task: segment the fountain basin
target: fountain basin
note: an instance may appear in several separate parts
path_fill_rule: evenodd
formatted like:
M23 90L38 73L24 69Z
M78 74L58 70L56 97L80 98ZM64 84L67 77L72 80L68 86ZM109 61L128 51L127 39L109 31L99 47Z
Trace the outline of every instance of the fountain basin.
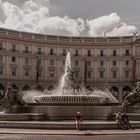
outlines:
M38 103L45 104L93 104L104 103L108 101L108 100L100 96L95 95L93 96L82 95L76 96L72 95L64 96L65 95L61 96L50 96L42 95L40 96L34 96L34 100Z

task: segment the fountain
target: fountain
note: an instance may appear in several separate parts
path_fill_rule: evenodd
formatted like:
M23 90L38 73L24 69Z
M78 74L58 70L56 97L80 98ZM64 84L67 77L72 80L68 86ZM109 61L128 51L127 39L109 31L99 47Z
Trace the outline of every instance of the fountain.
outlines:
M92 104L118 103L117 99L108 91L103 91L97 90L91 91L87 89L83 86L79 86L81 87L77 89L75 86L75 82L74 73L71 66L71 57L69 51L66 58L65 67L65 71L62 77L59 85L56 89L52 91L49 91L45 90L41 95L41 92L31 90L31 92L27 92L23 97L23 98L25 101L26 102L31 103L46 104L67 104L65 105L72 104Z

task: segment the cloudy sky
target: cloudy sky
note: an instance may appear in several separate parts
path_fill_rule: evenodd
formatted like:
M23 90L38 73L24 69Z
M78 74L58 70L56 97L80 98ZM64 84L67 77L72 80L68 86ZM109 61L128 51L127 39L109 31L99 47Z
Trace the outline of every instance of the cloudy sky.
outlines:
M140 32L140 15L139 17L140 10L139 5L140 7L140 0L0 0L0 27L15 29L20 31L24 31L40 33L47 34L59 35L78 36L103 36L105 32L107 36L117 36L130 35L135 32Z

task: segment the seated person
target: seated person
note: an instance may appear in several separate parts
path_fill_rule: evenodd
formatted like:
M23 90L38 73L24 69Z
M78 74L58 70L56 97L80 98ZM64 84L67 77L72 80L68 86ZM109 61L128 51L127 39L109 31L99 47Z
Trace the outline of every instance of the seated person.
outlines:
M122 129L126 130L127 129L132 129L130 124L129 121L128 117L126 113L125 113L120 112L116 114L116 117L117 123L121 128Z
M80 128L80 123L82 120L82 116L81 118L80 112L77 112L76 116L75 117L76 125L76 129L79 130Z

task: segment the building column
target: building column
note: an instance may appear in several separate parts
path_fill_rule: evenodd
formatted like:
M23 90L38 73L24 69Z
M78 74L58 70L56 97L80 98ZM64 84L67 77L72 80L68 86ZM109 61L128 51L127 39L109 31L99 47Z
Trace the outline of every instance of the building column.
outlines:
M123 95L122 91L122 87L119 87L119 94L118 99L120 103L123 101L123 96L122 93Z

